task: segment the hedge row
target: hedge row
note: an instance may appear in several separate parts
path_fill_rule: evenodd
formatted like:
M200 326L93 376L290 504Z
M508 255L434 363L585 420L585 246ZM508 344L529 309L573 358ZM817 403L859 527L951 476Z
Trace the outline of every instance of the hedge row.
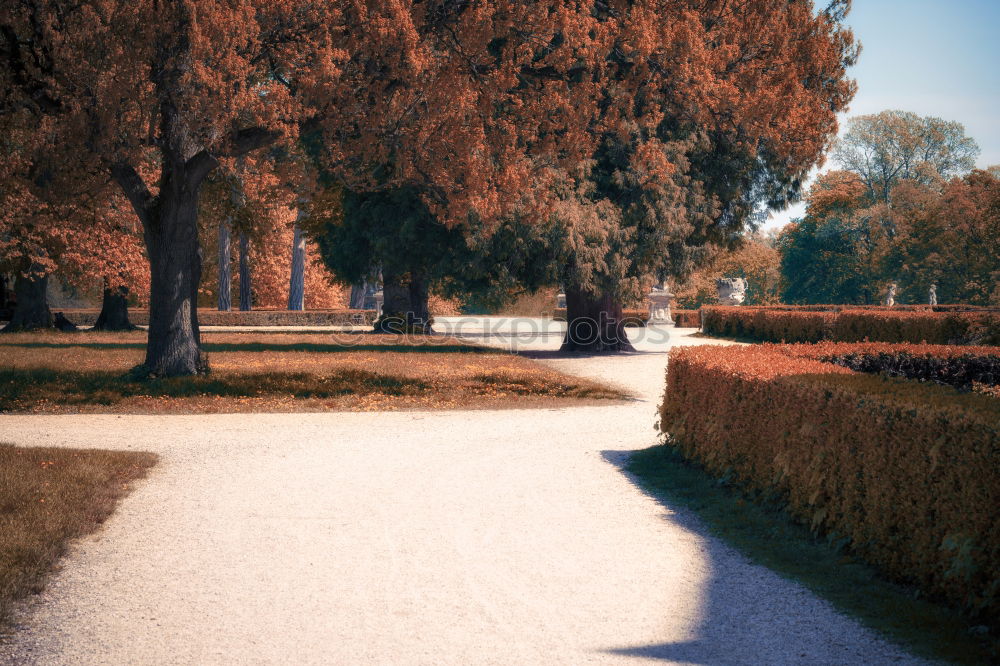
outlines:
M787 346L782 349L793 357L817 359L869 374L879 374L947 385L962 390L969 390L978 386L1000 386L1000 348L906 344L825 342L814 345Z
M1000 313L983 311L969 312L939 312L886 309L849 309L834 311L789 310L770 307L745 307L709 306L702 308L702 329L707 334L728 337L738 337L770 342L818 342L823 340L857 342L868 340L897 343L964 344L1000 344Z
M703 346L674 349L670 354L666 396L660 410L660 427L685 456L699 462L715 475L731 477L748 491L783 498L791 514L832 539L842 539L858 554L895 579L915 583L930 595L950 601L985 623L1000 627L1000 403L995 397L914 381L863 374L820 359L873 356L962 358L953 348L880 345L759 345L722 348ZM1000 359L1000 348L967 348L967 357Z
M775 305L751 306L741 306L745 308L750 308L797 312L838 312L846 310L893 311L936 312L1000 312L1000 306L979 306L963 304L927 305L895 305L890 307L881 305L828 304L806 305L797 305L777 304Z
M699 310L672 310L672 317L674 320L677 327L694 328L699 328L701 325L701 314Z

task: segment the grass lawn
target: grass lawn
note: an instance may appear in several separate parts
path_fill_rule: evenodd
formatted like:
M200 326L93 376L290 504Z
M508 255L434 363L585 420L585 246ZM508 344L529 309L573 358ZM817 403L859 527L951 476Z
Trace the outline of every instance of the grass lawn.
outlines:
M959 612L917 597L915 590L886 581L871 567L824 539L817 539L805 526L795 523L780 507L749 500L733 485L712 476L700 467L687 461L670 445L660 445L633 454L627 468L651 494L663 498L671 504L684 506L698 515L711 532L756 562L800 583L844 612L921 656L961 663L993 663L997 656Z
M42 589L46 575L65 550L69 540L92 532L112 513L118 500L129 492L132 482L143 477L156 460L156 455L147 453L51 448L22 448L0 443L0 635L7 629L13 602Z
M42 332L0 335L0 413L190 413L324 411L331 410L364 411L411 409L458 409L540 407L627 399L621 392L587 380L565 375L526 358L442 336L414 337L369 334L249 333L203 333L203 346L209 357L211 372L206 376L150 380L131 378L128 371L143 361L146 333L141 331L128 333Z

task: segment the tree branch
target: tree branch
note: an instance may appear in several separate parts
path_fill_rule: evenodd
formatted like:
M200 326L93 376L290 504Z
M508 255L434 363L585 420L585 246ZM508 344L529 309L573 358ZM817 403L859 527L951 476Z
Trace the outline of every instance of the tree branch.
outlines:
M239 157L259 148L269 145L277 141L281 136L279 132L258 127L254 127L237 131L234 135L231 144L231 149L225 153L232 157Z
M195 186L199 185L204 178L214 169L219 165L219 160L205 150L201 150L187 161L185 168L186 176L190 185Z
M235 157L240 157L252 151L274 143L280 138L281 133L259 127L255 127L236 131L230 140L227 148L219 152L220 156ZM193 186L197 185L214 169L220 164L218 158L207 150L201 150L186 162L185 169L189 183Z
M148 223L149 210L154 198L142 178L131 165L125 162L117 162L111 168L111 176L121 188L144 226Z

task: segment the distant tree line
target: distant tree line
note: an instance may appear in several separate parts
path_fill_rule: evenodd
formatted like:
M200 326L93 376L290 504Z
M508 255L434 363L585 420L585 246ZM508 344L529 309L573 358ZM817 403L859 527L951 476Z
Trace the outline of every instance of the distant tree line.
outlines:
M783 229L775 242L781 256L781 301L804 304L837 303L872 304L880 302L890 282L898 284L897 303L926 303L931 284L936 285L939 303L1000 304L1000 167L973 169L979 148L959 123L897 111L854 118L832 154L842 168L822 174L808 193L806 214Z

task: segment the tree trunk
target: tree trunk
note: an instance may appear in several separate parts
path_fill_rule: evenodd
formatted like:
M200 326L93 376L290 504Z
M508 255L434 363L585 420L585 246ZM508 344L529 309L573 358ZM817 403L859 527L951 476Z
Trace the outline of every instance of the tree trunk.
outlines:
M157 206L149 212L149 221L144 227L151 272L149 330L144 372L154 376L172 376L197 374L207 372L207 359L202 355L197 314L197 299L202 267L202 254L198 238L197 212L200 181L191 185L181 170L174 173L161 186Z
M252 292L251 275L249 257L249 239L246 233L241 231L239 241L239 270L240 292L240 311L248 311L252 310Z
M360 283L352 286L350 295L349 308L359 310L364 309L365 303L367 299L368 289L368 283L364 281Z
M133 331L137 328L129 320L127 299L128 295L128 287L122 286L112 290L106 280L103 292L102 308L92 330L111 331Z
M297 222L294 227L292 249L292 258L288 302L288 310L300 311L304 309L305 248L305 238ZM298 214L300 220L304 213L300 210Z
M11 320L1 331L6 332L13 332L45 328L51 328L53 324L53 317L47 303L46 293L48 282L48 275L38 277L32 274L27 276L20 274L15 275L14 287L16 303Z
M628 339L625 329L622 306L611 297L606 295L595 297L577 288L569 287L565 290L567 309L567 331L560 351L578 351L592 353L602 353L628 351L635 351Z
M230 240L231 236L229 224L225 220L219 223L218 260L218 311L231 311L231 253Z
M7 297L8 291L8 280L5 274L0 273L0 311L6 311L8 301Z
M383 273L383 293L384 297L382 315L375 323L375 331L389 333L414 333L427 334L432 332L428 301L428 289L422 276L410 274L403 276Z

